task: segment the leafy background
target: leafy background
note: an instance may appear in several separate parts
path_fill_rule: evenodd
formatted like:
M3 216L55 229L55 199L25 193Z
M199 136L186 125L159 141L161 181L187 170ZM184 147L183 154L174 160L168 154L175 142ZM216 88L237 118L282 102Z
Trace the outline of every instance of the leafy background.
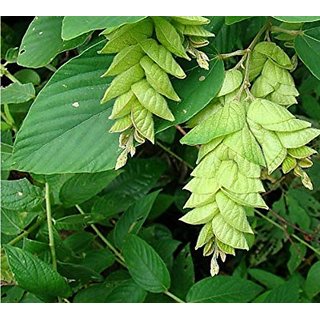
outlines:
M51 17L25 18L3 17L1 24L1 71L2 77L1 100L1 179L1 266L2 302L229 302L320 302L320 175L320 157L314 156L314 165L308 172L314 183L314 191L306 191L298 180L291 176L281 179L279 171L264 181L268 188L265 198L271 210L258 212L253 219L256 234L249 252L237 252L236 257L228 257L219 275L213 278L209 277L209 259L194 249L199 227L186 225L178 220L184 213L183 206L189 194L182 190L196 159L198 149L180 145L181 132L173 126L184 123L206 106L219 90L223 80L224 70L234 65L236 60L221 61L215 58L217 53L225 53L246 47L267 19L266 17L212 17L208 29L217 34L206 50L212 60L209 72L187 64L183 66L189 72L186 80L173 82L177 92L183 99L181 103L170 105L177 120L173 124L164 121L157 123L156 145L147 144L138 149L138 154L120 171L113 170L118 151L118 135L106 134L111 124L108 118L111 104L101 106L99 101L110 80L99 78L112 61L112 56L96 54L105 41L99 34L102 29L138 21L144 17ZM320 127L320 62L320 17L269 17L274 26L291 30L305 30L304 34L287 34L275 32L271 35L291 56L296 53L300 59L293 74L300 93L299 104L289 109L299 117L312 122L315 127ZM57 264L52 263L50 244L54 240ZM48 201L52 210L53 226L47 224ZM314 142L313 148L319 150L319 139Z

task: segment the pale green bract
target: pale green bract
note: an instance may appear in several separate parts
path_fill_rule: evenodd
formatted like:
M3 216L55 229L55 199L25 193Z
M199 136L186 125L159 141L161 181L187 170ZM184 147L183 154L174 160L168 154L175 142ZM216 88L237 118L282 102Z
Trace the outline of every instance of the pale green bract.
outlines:
M197 49L208 44L206 38L214 35L204 29L203 25L207 24L211 21L202 17L192 16L194 17L148 17L135 23L123 25L117 28L107 29L101 33L109 40L99 53L104 54L116 53L111 65L102 76L115 76L102 98L101 103L116 99L109 118L116 120L110 131L120 133L119 146L123 150L118 159L115 168L120 168L126 164L129 155L134 156L136 146L148 140L154 144L154 116L170 121L176 120L167 104L167 99L179 102L181 100L172 86L169 76L170 75L182 80L187 76L173 56L176 56L191 60L188 54L197 59L199 66L205 69L209 68L208 57L202 52Z
M249 208L269 209L260 194L265 191L260 175L262 167L266 167L269 174L281 167L284 174L291 172L300 177L307 188L312 189L312 183L303 169L312 166L310 158L316 151L305 145L319 135L320 131L311 127L310 123L296 118L287 108L296 102L297 91L290 73L292 66L291 60L281 48L270 42L262 42L257 44L252 53L249 66L249 79L255 80L251 88L251 95L246 96L241 85L244 81L242 72L235 69L226 71L223 85L216 97L205 109L188 122L189 126L194 128L181 139L181 143L200 146L196 168L191 173L192 178L184 188L192 193L184 207L193 209L179 219L193 225L203 224L195 249L203 248L203 256L212 255L210 270L212 277L219 272L218 257L224 262L227 254L235 255L235 249L249 250L248 237L253 231L248 221L247 214Z

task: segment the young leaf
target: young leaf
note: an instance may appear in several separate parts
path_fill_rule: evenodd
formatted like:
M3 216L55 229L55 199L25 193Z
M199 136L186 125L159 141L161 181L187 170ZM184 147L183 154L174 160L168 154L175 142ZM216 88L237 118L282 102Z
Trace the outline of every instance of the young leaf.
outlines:
M192 286L187 295L187 302L196 302L219 303L232 302L236 303L245 302L249 302L255 298L262 291L262 287L248 280L237 277L225 276L215 276L217 277L206 278L198 282Z
M174 27L169 21L164 18L160 17L154 17L152 18L155 24L155 29L157 38L162 45L171 52L176 55L180 57L184 58L188 60L191 60L186 53L186 51L184 47L183 46L182 40L180 36Z
M174 117L168 107L166 100L150 86L146 80L142 80L132 85L132 90L139 101L143 107L144 107L154 114L161 118L171 121L173 121Z
M132 45L125 48L120 51L114 58L111 65L110 66L103 76L114 76L120 74L125 71L129 69L135 65L138 64L142 57L145 55L141 48L137 43L136 45Z
M180 99L176 93L166 72L155 63L147 56L144 56L140 61L140 63L144 70L146 75L146 78L149 84L159 93L174 101L180 101Z
M234 100L226 105L221 109L214 113L212 117L208 118L193 129L179 141L183 144L195 145L198 144L204 144L209 142L215 138L229 134L240 130L244 127L245 121L245 112L243 106L238 102Z
M110 85L107 89L101 101L101 103L105 103L112 99L121 95L127 92L131 89L131 86L140 80L145 76L144 71L140 65L141 64L136 64L120 74L115 78L113 80Z
M174 59L169 51L164 47L158 44L155 40L151 39L147 39L140 42L140 44L144 52L156 63L165 71L170 74L180 79L184 79L186 76L184 72L180 66Z
M67 297L71 294L71 290L65 279L50 266L30 253L16 247L5 245L5 249L8 259L9 265L19 286L35 294L40 297L44 297L50 300L56 297Z
M152 247L136 235L130 234L127 237L123 247L123 253L129 272L136 283L147 291L158 293L166 291L170 286L170 275L164 262Z
M110 113L109 105L100 105L99 101L105 89L105 85L111 80L100 78L106 66L112 62L112 57L97 55L97 51L101 46L100 42L63 65L53 76L39 94L22 126L19 131L15 142L13 159L15 163L15 168L22 171L27 171L42 174L81 172L96 172L109 170L114 167L119 152L118 147L118 138L116 134L107 134L113 122L107 120ZM62 119L69 119L63 122Z
M131 112L131 119L133 124L136 129L142 136L146 138L152 143L154 143L154 126L152 114L149 110L145 108L137 101L133 104Z
M23 38L19 49L18 64L23 66L35 68L41 67L46 65L52 61L56 55L64 51L66 51L76 47L85 41L87 35L84 35L69 41L63 41L61 37L61 30L63 17L53 16L40 16L35 18L29 26Z
M136 23L123 26L110 34L106 35L109 39L106 45L102 48L101 53L116 53L120 51L126 47L137 44L145 39L150 37L153 32L153 24L151 20L147 18L142 21Z

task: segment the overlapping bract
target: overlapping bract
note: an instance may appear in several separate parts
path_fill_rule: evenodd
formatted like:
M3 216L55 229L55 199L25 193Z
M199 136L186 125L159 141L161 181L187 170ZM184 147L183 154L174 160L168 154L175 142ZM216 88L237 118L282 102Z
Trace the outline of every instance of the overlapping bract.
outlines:
M128 24L116 29L107 29L103 33L109 41L100 52L105 54L116 53L114 59L104 76L115 76L102 99L102 104L116 98L110 118L116 120L109 132L120 132L119 145L123 150L118 159L116 169L120 168L126 163L128 154L134 155L136 144L143 144L146 139L154 143L154 128L153 115L169 121L174 121L174 117L168 106L166 98L175 101L181 101L171 83L169 76L173 76L179 79L186 78L184 71L176 61L173 55L190 60L188 53L196 59L201 67L208 68L208 60L205 54L200 52L197 48L208 44L207 37L214 36L202 26L209 23L208 19L201 17L150 17L133 24Z
M269 174L281 167L285 174L292 170L301 177L304 185L311 189L312 183L302 168L310 167L312 163L309 157L316 152L305 145L320 134L320 130L310 128L310 123L296 118L286 108L296 102L295 98L298 94L289 71L292 67L289 57L275 43L263 42L257 45L252 54L250 69L251 80L255 80L251 92L256 98L249 100L245 97L241 85L243 77L239 70L230 70L226 72L224 83L217 97L200 113L187 123L193 128L180 142L192 145L200 145L197 167L191 172L192 180L184 187L192 193L185 207L193 209L180 219L189 224L204 224L199 235L196 248L203 247L203 255L212 255L211 266L211 275L219 273L218 256L223 262L228 254L235 255L235 249L249 249L248 240L252 231L247 219L251 212L250 208L268 208L260 194L264 189L260 176L262 167L266 167Z

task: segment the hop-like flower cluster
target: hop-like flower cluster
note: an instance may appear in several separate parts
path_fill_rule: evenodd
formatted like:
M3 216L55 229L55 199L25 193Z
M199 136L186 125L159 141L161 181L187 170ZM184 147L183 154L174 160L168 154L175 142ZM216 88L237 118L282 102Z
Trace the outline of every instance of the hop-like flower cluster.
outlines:
M184 71L176 61L173 55L190 60L188 53L196 59L201 67L208 68L208 57L196 48L207 45L207 37L214 36L202 26L211 21L202 17L149 17L133 24L125 25L117 29L108 29L103 32L109 41L100 52L105 54L116 53L113 62L103 76L116 76L113 80L103 96L102 103L115 99L110 119L116 120L109 132L120 132L119 145L123 150L118 159L116 169L121 167L126 163L128 154L134 155L136 144L143 144L146 139L154 143L154 128L153 115L169 121L174 121L174 117L167 103L167 99L179 102L180 100L171 83L169 76L173 76L179 79L186 78Z
M310 128L310 122L297 119L285 108L296 102L295 98L298 94L289 71L292 67L290 59L281 49L273 43L262 42L255 47L250 62L250 77L254 82L251 93L255 98L251 101L247 100L242 86L243 76L239 70L227 70L223 85L217 97L201 112L188 123L193 128L180 142L192 145L200 145L197 167L191 172L192 180L184 187L192 193L185 207L193 209L180 219L189 224L204 224L197 241L196 248L203 247L203 255L212 255L211 264L211 275L219 273L218 256L224 261L227 254L235 255L235 249L249 249L248 240L253 232L246 217L253 213L252 208L268 208L260 194L264 189L260 176L262 167L266 167L270 174L281 166L284 173L294 170L295 174L302 177L303 185L312 189L311 181L302 169L313 164L309 157L316 152L305 145L320 134L320 130Z

